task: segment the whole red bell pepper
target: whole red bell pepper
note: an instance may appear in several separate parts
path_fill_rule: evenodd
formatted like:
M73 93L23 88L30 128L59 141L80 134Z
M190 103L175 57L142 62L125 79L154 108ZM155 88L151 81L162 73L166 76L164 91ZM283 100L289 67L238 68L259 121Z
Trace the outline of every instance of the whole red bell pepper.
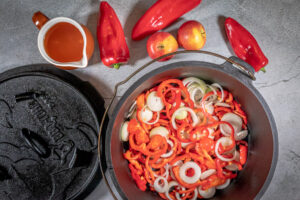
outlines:
M166 27L172 23L177 19L194 8L200 4L202 0L157 0L157 2L153 4L139 20L135 25L132 31L132 40L140 40L153 33Z
M229 17L225 21L225 27L226 33L232 48L237 56L249 64L254 68L256 72L260 70L265 72L264 66L268 65L268 60L261 49L256 40L251 33L235 20Z
M127 63L130 57L129 50L125 38L124 32L121 24L116 14L111 6L107 2L103 1L100 4L100 8L99 10L100 14L97 27L97 36L101 59L104 65L118 69L122 63Z

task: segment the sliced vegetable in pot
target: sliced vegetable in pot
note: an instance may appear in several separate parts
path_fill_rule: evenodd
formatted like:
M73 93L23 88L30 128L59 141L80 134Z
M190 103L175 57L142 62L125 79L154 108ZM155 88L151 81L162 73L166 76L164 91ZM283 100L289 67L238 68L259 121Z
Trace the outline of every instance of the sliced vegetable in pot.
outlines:
M140 94L130 108L126 119L120 130L122 141L129 144L123 156L128 160L133 179L142 191L149 189L156 192L164 199L186 199L209 198L213 197L217 189L226 189L230 183L237 175L237 171L242 170L247 161L248 149L247 137L249 132L247 128L247 117L240 104L234 99L232 94L217 83L208 84L195 76L182 79L167 79L156 86Z

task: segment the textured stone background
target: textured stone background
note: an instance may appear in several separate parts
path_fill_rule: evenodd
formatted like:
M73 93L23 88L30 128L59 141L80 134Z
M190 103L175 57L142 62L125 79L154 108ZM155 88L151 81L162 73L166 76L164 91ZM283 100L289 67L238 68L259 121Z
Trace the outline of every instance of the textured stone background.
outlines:
M266 73L256 73L257 80L254 84L265 98L271 109L276 120L279 136L279 160L273 180L262 199L300 199L300 136L299 132L300 126L299 119L300 101L300 27L300 0L255 0L251 1L243 0L203 0L200 6L184 16L166 30L175 34L177 29L184 21L194 19L200 21L206 29L207 35L207 42L204 49L230 57L232 53L224 39L224 32L223 27L224 17L230 16L236 19L248 29L257 39L269 60ZM39 10L45 13L50 18L61 16L70 17L87 26L95 37L96 31L99 2L95 0L67 0L61 1L49 0L45 1L33 0L0 0L0 72L19 66L35 63L46 63L38 52L37 41L38 31L31 21L32 14ZM146 62L150 60L146 52L146 39L136 43L130 40L131 30L137 20L149 6L153 4L154 0L108 0L117 13L125 29L125 33L131 50L131 59L129 65L124 66L118 71L103 66L100 61L98 47L96 46L95 53L90 61L90 65L85 69L71 72L91 82L107 101L111 98L114 85ZM206 56L192 55L183 55L170 60L169 63L181 60L202 60L211 62L222 63L220 60ZM105 199L112 199L103 183L101 183L93 194L89 195L88 200ZM161 65L160 63L150 67L138 75L121 89L117 95L121 96L129 85L144 74Z

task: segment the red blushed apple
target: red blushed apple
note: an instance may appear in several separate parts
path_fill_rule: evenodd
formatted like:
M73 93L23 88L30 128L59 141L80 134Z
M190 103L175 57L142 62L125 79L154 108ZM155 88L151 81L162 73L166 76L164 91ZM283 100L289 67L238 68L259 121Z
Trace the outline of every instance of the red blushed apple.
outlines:
M164 32L158 32L150 36L147 42L147 47L148 55L153 59L169 53L177 51L178 48L178 44L176 40L170 33ZM160 60L158 61L165 61L170 59L174 56L169 56Z
M204 28L202 24L196 21L188 21L181 25L181 26L178 31L178 37L177 35L179 45L188 50L197 50L201 49L204 45L206 41L206 33Z

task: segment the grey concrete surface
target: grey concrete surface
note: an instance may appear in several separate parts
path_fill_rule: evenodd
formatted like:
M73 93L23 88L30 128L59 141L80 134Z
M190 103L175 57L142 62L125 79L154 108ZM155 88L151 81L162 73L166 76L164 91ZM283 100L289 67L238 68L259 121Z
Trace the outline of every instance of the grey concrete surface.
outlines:
M236 19L253 33L269 60L266 73L260 72L256 74L257 79L254 84L265 98L271 109L276 120L279 136L279 144L280 148L277 168L272 182L262 199L283 199L296 200L300 199L300 192L299 188L300 182L300 114L300 89L300 27L300 0L229 0L225 1L219 0L203 0L200 6L182 17L175 24L164 30L176 34L177 29L184 21L193 19L201 22L207 30L207 43L203 49L219 53L225 56L231 56L232 53L224 39L224 32L223 28L224 16L230 16ZM45 13L50 18L61 16L69 17L87 26L92 32L95 38L99 3L95 0L66 0L62 1L48 0L0 0L0 72L19 66L35 63L45 63L37 48L37 39L38 31L31 21L32 14L39 10ZM84 69L71 71L83 79L91 82L98 91L104 96L107 101L111 98L114 85L150 59L146 52L146 39L138 42L131 41L130 36L131 30L137 20L155 0L108 0L118 15L124 27L131 54L130 64L124 66L118 71L106 67L100 62L98 46L95 39L96 48L88 67ZM87 199L92 200L101 199L105 200L112 199L103 181ZM222 61L208 56L190 55L176 56L167 63L185 60L199 60L222 63ZM121 96L129 85L144 74L165 63L158 63L141 72L131 81L119 90L118 96Z

